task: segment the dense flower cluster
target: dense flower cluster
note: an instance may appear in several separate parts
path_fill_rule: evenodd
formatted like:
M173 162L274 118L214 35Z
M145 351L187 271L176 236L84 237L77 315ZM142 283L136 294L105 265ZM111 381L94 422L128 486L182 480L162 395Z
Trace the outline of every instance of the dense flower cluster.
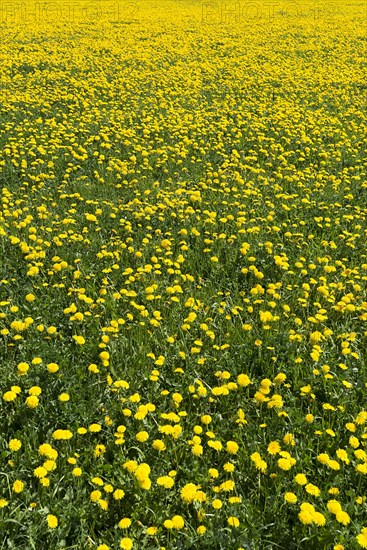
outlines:
M270 25L254 15L225 16L188 1L145 6L135 13L112 13L117 3L99 2L107 12L91 24L91 12L76 13L71 24L51 10L30 23L13 11L5 19L0 98L0 247L1 429L0 524L4 548L150 549L206 548L225 550L275 548L354 550L367 547L366 495L367 457L366 352L367 326L367 254L363 244L367 234L367 147L365 29L361 2L332 14L303 7L302 14L277 5Z

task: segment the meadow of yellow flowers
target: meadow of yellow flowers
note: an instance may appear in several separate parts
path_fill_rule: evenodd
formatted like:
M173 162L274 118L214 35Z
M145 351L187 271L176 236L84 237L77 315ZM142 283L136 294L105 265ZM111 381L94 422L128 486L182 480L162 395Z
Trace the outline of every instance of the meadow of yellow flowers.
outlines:
M0 549L195 550L356 550L367 547L367 377L366 373L367 315L367 13L365 1L340 2L155 0L33 3L29 1L0 3L1 63L0 100L0 358Z

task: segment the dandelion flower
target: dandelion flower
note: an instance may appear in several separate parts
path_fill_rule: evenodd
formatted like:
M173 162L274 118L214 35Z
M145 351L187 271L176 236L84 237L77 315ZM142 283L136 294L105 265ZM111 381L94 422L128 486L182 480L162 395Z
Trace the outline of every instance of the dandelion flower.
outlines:
M58 519L55 515L49 514L47 515L47 519L48 527L51 529L53 529L57 528L58 524Z

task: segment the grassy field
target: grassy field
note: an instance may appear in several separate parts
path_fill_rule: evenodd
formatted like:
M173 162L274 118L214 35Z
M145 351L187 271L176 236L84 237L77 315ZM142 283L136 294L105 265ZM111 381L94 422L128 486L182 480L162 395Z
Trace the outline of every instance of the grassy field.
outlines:
M0 4L0 252L0 549L197 550L356 550L367 547L367 377L366 373L367 315L367 2L204 2L185 0L155 0Z

